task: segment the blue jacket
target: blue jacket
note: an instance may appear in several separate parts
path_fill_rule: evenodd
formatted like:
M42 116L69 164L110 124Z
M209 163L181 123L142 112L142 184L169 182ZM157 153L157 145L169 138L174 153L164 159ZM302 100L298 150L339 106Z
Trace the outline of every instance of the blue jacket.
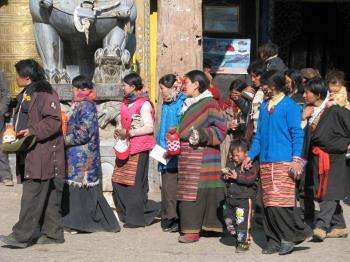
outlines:
M183 94L180 94L177 98L177 100L169 103L163 103L162 108L162 113L161 117L160 128L157 137L157 143L163 148L167 149L166 136L170 127L178 127L180 120L181 116L181 112L184 101L187 97ZM173 157L166 166L159 164L159 171L163 172L167 169L177 169L177 157Z
M254 136L252 144L248 154L251 159L255 159L258 155L261 162L279 162L284 161L291 162L293 156L301 157L304 137L304 133L301 127L301 113L300 108L290 97L286 96L276 105L273 112L269 113L267 108L268 100L266 100L261 104L257 130Z
M100 151L99 138L99 131L96 106L94 102L84 100L76 105L71 116L70 117L68 123L67 132L65 138L67 167L68 171L68 183L71 184L81 186L94 186L98 184L101 173Z

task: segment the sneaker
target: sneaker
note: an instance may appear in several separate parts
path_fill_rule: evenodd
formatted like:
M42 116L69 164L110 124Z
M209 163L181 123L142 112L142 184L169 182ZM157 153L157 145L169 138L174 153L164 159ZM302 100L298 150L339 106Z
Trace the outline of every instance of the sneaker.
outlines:
M160 224L161 228L164 229L166 227L168 219L161 219Z
M14 182L10 179L5 179L3 182L5 186L14 186Z
M197 242L199 239L199 233L193 233L191 234L184 234L179 236L178 241L181 243L190 243Z
M11 235L5 236L1 235L0 237L0 241L5 244L1 246L3 246L3 247L20 248L26 248L31 245L30 244L29 242L20 242L16 240L13 233L9 234Z
M170 228L168 232L173 233L179 232L179 223L178 221L174 221L174 222Z
M328 233L327 233L326 237L329 238L347 238L348 234L348 232L347 228L334 228Z
M239 253L243 253L249 250L250 244L246 242L240 242L237 244L236 251L234 252Z
M171 224L174 222L170 219L162 219L160 225L161 223L161 227L163 232L167 232L171 226Z
M42 235L36 242L36 244L61 244L65 242L65 240L63 239L54 239L49 237L45 235Z
M163 232L177 232L179 231L179 227L178 220L174 219L169 219L171 220L167 220L167 224L162 228Z
M315 228L313 231L312 241L315 242L323 242L326 237L326 231L320 228Z
M281 242L281 246L279 250L279 255L286 255L292 253L293 250L295 245L293 242L289 242L289 241L282 240Z

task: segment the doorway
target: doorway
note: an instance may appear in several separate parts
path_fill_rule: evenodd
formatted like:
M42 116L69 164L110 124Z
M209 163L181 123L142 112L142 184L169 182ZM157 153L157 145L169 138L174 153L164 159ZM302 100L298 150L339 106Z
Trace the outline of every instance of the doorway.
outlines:
M288 1L275 1L272 35L272 41L280 46L280 55L289 67L299 69L306 67L317 68L323 76L329 69L336 68L343 70L346 74L349 81L350 77L350 40L347 36L350 32L350 3L324 2L297 2L291 3Z

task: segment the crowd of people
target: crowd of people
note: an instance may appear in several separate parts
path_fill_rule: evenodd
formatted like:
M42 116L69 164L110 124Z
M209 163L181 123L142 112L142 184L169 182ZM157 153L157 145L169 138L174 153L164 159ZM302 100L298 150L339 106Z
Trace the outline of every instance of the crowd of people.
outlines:
M256 222L262 224L268 242L262 254L290 254L296 245L311 237L316 243L329 238L344 238L348 233L340 201L350 196L350 114L344 73L338 69L330 70L323 79L317 70L312 68L289 69L278 56L278 47L271 43L259 47L259 58L248 66L251 83L236 78L229 86L229 97L225 100L220 97L220 91L208 70L191 70L181 78L171 74L163 75L158 82L163 105L159 121L159 131L155 133L155 109L138 74L132 73L123 78L124 97L114 137L124 150L116 149L116 162L112 178L113 192L119 218L126 228L144 227L154 223L160 213L162 231L167 232L179 232L178 242L189 243L198 241L205 231L220 233L227 231L236 241L236 252L248 252L252 238L251 231L254 215ZM24 89L17 97L13 126L18 135L35 139L29 148L16 153L17 175L23 184L20 216L11 234L0 239L8 246L25 247L34 244L64 243L64 230L71 233L105 231L120 232L119 224L103 195L100 184L101 170L97 113L95 102L96 94L91 81L84 76L76 76L72 82L73 99L66 129L62 129L62 116L58 96L44 77L44 70L33 60L21 60L16 65L16 83ZM159 163L158 169L161 175L161 209L148 196L148 169L150 152L157 144L167 150L165 163ZM169 130L174 135L175 139L169 140ZM174 146L179 148L177 153L170 152ZM315 211L315 200L319 205L319 212Z

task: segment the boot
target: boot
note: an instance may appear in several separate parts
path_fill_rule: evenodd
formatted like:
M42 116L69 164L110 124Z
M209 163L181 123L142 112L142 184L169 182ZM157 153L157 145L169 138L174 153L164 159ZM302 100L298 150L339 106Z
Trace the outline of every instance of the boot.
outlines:
M326 231L320 228L316 228L313 230L313 234L312 241L315 242L323 242L326 237Z
M328 233L327 233L326 237L329 238L346 238L348 236L348 232L347 228L334 228Z

